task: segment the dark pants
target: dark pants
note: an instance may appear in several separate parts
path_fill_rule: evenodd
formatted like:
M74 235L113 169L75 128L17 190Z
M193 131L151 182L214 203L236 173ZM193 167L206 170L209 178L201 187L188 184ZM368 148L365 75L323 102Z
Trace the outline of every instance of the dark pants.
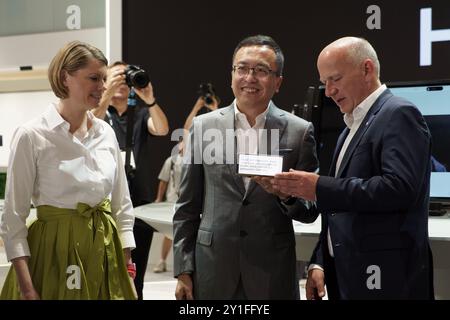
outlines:
M146 271L150 249L154 231L152 227L140 219L136 218L133 230L136 244L136 248L131 251L132 260L136 265L136 276L134 282L138 296L139 301L143 299L143 291L144 279Z
M330 300L343 300L340 294L339 285L337 278L335 264L335 260L326 252L324 261L325 265L325 280L327 288L328 298ZM433 300L435 299L434 295L433 274L433 260L431 250L429 247L429 275L428 292L428 296L426 297L421 296L420 292L424 292L422 291L427 287L423 283L419 284L417 288L411 292L419 293L419 297L415 296L409 299L428 299Z
M236 289L236 291L231 299L234 300L248 300L248 299L245 292L242 281L242 278L240 277L238 285Z
M428 245L429 269L429 299L431 300L435 300L434 289L434 273L433 256L430 245Z

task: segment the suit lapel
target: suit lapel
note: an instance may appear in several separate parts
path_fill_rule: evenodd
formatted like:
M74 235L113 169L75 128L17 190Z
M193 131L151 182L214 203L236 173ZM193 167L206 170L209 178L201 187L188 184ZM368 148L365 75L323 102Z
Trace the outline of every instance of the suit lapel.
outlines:
M344 155L336 177L341 177L344 170L348 164L356 148L359 144L361 140L365 133L372 123L382 106L388 98L392 95L387 88L380 96L369 110L363 120L360 126L355 134L352 139ZM335 168L335 161L333 161L334 165ZM334 160L338 159L336 157Z
M237 174L238 170L237 163L237 142L234 133L235 126L234 125L234 108L232 104L231 106L224 108L220 111L221 117L217 119L217 123L216 127L220 129L224 141L223 156L225 164L227 159L226 156L227 150L227 146L233 146L232 154L234 158L232 163L227 163L226 165L229 171L232 178L236 184L238 189L244 197L245 192L246 192L243 180L241 176ZM232 137L226 135L227 130L233 130L232 142L227 143L227 139ZM228 152L232 152L229 149Z
M266 116L265 129L267 133L267 140L261 139L259 147L259 153L273 154L276 150L278 152L279 147L283 138L287 124L287 120L284 116L283 112L278 108L270 101L269 107L269 111ZM272 145L272 130L278 130L278 142L277 140L278 145Z

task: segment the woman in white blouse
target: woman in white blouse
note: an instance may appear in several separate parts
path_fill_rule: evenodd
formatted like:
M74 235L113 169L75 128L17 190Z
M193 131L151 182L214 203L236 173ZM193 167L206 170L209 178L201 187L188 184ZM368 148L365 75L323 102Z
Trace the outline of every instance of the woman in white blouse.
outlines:
M12 266L4 285L0 298L5 299L135 299L135 290L131 278L135 273L130 254L135 245L133 234L134 218L122 160L114 132L107 123L94 117L89 110L98 106L104 88L107 60L99 49L85 43L74 41L60 49L49 66L49 81L56 96L60 98L59 103L50 105L48 111L36 119L19 127L13 137L8 168L4 210L1 221L0 232L5 244L6 254ZM30 211L30 199L37 209L37 220L27 228L26 219Z

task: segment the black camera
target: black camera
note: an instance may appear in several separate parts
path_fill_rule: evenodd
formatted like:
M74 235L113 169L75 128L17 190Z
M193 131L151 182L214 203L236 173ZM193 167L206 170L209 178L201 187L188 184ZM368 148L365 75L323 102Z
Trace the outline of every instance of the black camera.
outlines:
M126 82L126 83L130 88L132 87L141 88L145 88L148 84L150 82L149 77L145 70L141 69L139 66L133 65L128 65L125 70Z
M200 83L199 92L198 90L199 95L203 98L206 104L209 105L213 103L213 97L216 96L215 91L211 83L202 83L201 85Z

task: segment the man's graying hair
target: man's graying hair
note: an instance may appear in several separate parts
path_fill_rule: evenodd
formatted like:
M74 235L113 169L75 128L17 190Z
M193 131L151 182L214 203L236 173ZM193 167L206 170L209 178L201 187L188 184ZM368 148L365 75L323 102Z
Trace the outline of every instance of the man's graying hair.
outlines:
M281 49L278 45L270 36L262 35L254 35L256 36L251 36L244 39L238 44L234 51L232 61L233 62L236 55L237 51L243 47L258 46L266 46L271 48L275 52L276 56L276 64L277 66L276 75L281 77L282 73L284 64L284 56Z

